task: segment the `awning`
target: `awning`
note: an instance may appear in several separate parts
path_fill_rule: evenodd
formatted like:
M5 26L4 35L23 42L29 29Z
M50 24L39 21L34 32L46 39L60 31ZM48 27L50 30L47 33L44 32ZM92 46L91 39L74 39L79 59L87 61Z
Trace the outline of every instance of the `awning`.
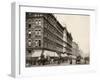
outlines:
M61 54L61 57L67 57L67 54Z
M64 57L64 54L61 54L61 57Z
M41 56L42 50L37 50L33 52L31 57L37 57Z
M55 52L44 50L43 55L44 53L45 58L46 56L55 57L59 57L59 55ZM27 55L27 57L40 57L42 53L42 50L37 50L35 51L31 54Z
M72 55L71 58L76 59L76 56Z
M65 54L63 55L66 57L69 55Z
M56 52L48 51L45 50L43 54L46 56L55 57L59 57L57 53Z

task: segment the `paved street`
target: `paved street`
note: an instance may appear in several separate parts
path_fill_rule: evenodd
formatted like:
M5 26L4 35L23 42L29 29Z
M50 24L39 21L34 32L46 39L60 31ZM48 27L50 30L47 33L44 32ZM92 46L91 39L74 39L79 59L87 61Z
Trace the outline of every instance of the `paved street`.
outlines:
M65 62L58 64L52 64L40 65L33 65L29 67L39 67L46 66L44 67L49 66L61 66L74 65L80 65L84 63L78 64L76 64L74 60L72 64L69 63L71 62Z

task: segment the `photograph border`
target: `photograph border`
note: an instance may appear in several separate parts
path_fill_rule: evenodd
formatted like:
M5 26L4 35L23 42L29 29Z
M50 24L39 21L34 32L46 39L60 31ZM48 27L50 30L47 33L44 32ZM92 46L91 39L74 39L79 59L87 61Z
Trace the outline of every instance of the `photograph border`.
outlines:
M91 39L94 39L90 41L90 47L91 45L90 54L93 56L91 60L93 61L93 64L87 65L89 66L85 65L72 66L68 66L68 68L72 69L76 69L77 70L72 71L68 71L68 73L72 72L71 73L75 72L79 71L78 72L82 72L81 68L80 70L77 69L79 68L83 66L84 67L88 67L89 71L92 72L90 71L95 71L96 63L95 65L96 59L96 57L94 57L94 53L93 49L95 44L94 45L94 41L95 35L94 37L95 29L95 15L96 9L94 8L77 7L67 6L69 7L61 7L57 6L59 7L45 6L42 5L38 6L37 4L37 6L33 4L24 3L20 3L14 2L13 4L12 2L11 17L11 47L12 45L11 54L11 75L14 77L19 77L26 76L28 75L27 74L21 73L22 67L21 69L21 65L24 64L20 61L22 61L20 56L23 54L20 53L21 49L21 45L20 47L21 41L20 42L21 35L20 28L22 28L21 24L20 26L21 22L21 17L20 13L21 11L21 7L25 6L27 7L29 6L39 8L45 8L60 9L65 9L74 10L83 11L81 10L88 11L92 11L93 13L93 18L94 16L93 20L94 18L93 22L90 27L93 27L89 29L91 29L90 35L91 33ZM64 67L65 66L61 66L57 67L44 67L34 68L42 71L40 73L45 73L42 75L51 75L52 73L54 74L60 74L58 73L63 74L62 73L65 74L66 72L65 70L64 72L65 68L64 70L60 70L63 69ZM35 76L34 75L34 73L33 72L35 71L31 72L28 76ZM41 75L38 72L40 72L36 70L35 73L37 72L38 77L39 76ZM83 69L87 72L88 72L86 68ZM53 70L56 69L56 72L54 73ZM51 73L50 70L48 69L52 68ZM43 71L44 69L47 71ZM44 72L48 71L47 72L47 73ZM75 67L77 68L72 68ZM61 73L60 72L58 71L61 71ZM48 73L49 71L50 73ZM92 69L89 69L90 68Z

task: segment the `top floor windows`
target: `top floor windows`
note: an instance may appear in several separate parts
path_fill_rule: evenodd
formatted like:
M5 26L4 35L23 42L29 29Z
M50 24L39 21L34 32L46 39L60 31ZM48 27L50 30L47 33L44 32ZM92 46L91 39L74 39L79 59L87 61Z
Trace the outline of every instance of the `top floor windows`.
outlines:
M41 17L43 15L41 14L34 14L35 17Z

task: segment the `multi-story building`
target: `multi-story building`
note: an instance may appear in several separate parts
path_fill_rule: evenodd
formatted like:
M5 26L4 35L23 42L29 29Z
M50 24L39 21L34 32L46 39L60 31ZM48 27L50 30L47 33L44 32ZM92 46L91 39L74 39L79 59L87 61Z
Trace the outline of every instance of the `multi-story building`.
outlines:
M70 54L71 52L72 44L71 46L72 42L72 37L70 33L60 24L53 14L47 13L35 13L27 12L26 15L26 55L33 55L36 51L41 53L42 54L46 52L44 51L48 51L55 52L60 56L64 51L63 52L63 47L67 48L66 49L66 52ZM66 41L62 40L64 39L64 31L66 31L65 36L67 36L65 40ZM64 41L65 42L67 46L64 46Z

